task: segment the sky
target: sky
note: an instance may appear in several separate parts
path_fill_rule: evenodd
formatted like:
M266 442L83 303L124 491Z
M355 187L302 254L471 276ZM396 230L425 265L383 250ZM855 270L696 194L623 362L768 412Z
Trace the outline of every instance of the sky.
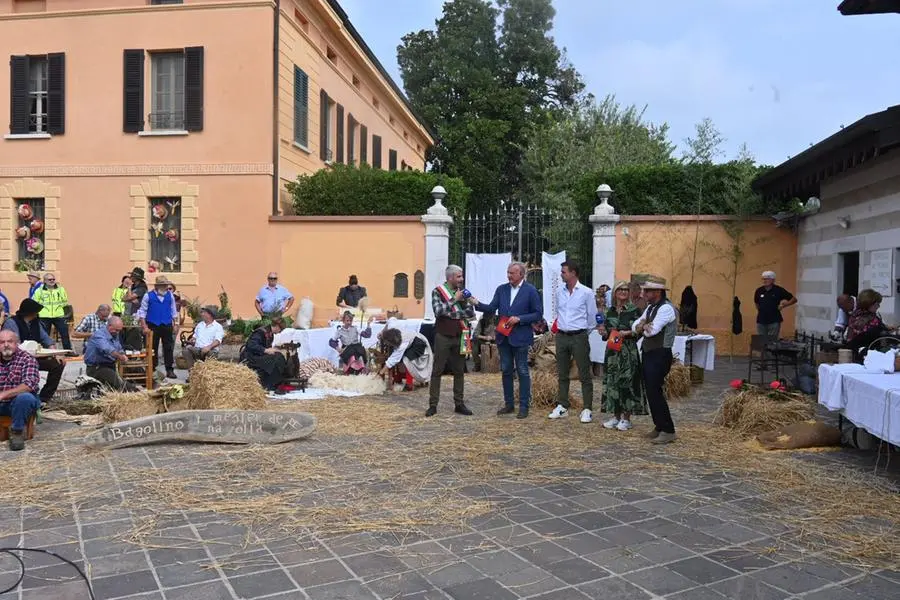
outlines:
M725 138L721 160L733 158L745 142L758 163L776 165L866 115L900 103L900 14L841 17L835 0L553 0L557 12L553 35L584 79L588 90L600 99L611 93L622 103L646 107L645 116L652 121L669 123L671 140L682 148L684 139L693 135L696 123L709 116ZM402 88L395 52L403 34L433 27L441 12L443 0L339 0L355 26Z

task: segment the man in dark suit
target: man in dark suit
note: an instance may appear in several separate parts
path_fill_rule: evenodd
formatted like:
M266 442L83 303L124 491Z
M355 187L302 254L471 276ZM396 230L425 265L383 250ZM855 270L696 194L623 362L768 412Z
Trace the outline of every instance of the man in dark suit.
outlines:
M526 269L524 264L516 262L510 264L507 271L508 283L498 287L490 304L484 304L473 298L477 311L496 314L500 323L505 323L506 327L498 330L496 340L500 356L505 406L498 410L498 415L509 414L515 412L514 384L514 373L518 373L520 394L520 406L517 418L524 418L528 416L531 393L531 379L528 364L528 353L534 338L532 325L542 319L543 313L541 297L536 288L525 280Z

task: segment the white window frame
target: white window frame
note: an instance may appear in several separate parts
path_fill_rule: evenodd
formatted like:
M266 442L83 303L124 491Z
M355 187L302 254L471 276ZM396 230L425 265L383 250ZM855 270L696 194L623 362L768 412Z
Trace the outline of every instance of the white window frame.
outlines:
M46 56L29 56L28 67L29 67L28 80L29 106L29 132L34 133L47 133L48 125L48 60Z
M185 59L183 51L171 51L169 52L151 52L151 116L149 124L152 131L184 131L185 105ZM160 77L167 77L169 88L165 93L160 92ZM161 126L156 126L160 121L160 114L169 114ZM180 80L180 92L177 86Z

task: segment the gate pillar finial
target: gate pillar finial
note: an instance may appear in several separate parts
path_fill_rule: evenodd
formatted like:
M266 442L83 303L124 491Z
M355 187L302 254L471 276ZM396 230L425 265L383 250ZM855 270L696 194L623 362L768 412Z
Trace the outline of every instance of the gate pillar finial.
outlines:
M603 284L615 286L616 250L615 228L621 217L615 213L614 207L607 203L613 192L607 184L601 184L596 191L597 195L600 200L589 220L593 227L592 250L592 281L595 288Z
M421 218L425 228L425 319L434 319L433 310L430 299L431 290L441 284L444 280L444 272L449 263L449 237L450 229L453 219L449 214L447 208L441 203L448 193L443 187L438 185L434 187L431 193L434 203Z

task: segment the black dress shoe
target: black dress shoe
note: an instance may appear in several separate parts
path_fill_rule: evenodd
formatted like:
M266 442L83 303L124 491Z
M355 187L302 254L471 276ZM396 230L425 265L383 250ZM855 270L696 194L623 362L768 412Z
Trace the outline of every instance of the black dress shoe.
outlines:
M512 406L507 405L497 410L497 415L500 415L511 414L516 411L514 406Z
M516 418L519 419L523 419L527 418L529 413L526 409L525 411L521 411L517 414Z
M469 416L473 415L473 412L464 404L462 404L455 407L455 411L456 413L464 415Z
M426 417L430 417L435 415L437 411L436 407L429 407L426 412L425 415Z

